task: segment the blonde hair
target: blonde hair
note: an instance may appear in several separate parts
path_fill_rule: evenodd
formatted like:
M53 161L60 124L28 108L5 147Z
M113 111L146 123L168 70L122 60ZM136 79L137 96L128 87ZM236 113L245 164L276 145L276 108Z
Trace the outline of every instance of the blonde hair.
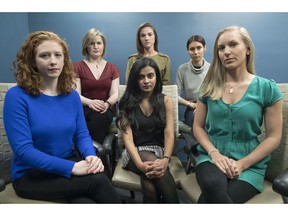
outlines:
M67 94L71 92L76 86L75 79L75 75L69 55L69 51L67 43L56 34L52 32L44 31L36 31L29 34L27 38L24 42L20 50L18 51L16 59L13 63L14 69L14 75L17 82L18 86L22 87L27 93L36 96L41 94L40 89L42 82L42 78L37 69L35 56L36 54L36 48L41 44L46 41L54 41L59 44L62 48L63 53L64 57L64 65L61 73L58 79L58 85L57 87L61 94Z
M85 35L82 41L82 55L86 57L89 56L88 47L94 40L96 36L100 36L103 42L104 46L102 56L103 58L106 52L106 39L103 33L94 28L91 28Z
M221 62L219 58L218 51L218 40L222 34L228 31L238 31L245 45L249 51L250 55L247 55L247 64L246 64L248 72L255 75L254 57L255 53L255 48L251 38L248 32L244 27L234 26L230 26L221 30L218 34L215 41L212 61L206 76L203 81L201 88L199 92L200 96L209 96L213 100L217 100L221 98L223 94L224 90L224 84L226 80L226 74L225 69Z

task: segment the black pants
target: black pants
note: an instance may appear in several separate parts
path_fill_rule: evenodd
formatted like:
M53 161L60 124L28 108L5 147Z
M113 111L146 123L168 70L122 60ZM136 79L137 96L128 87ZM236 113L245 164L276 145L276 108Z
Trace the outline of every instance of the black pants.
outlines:
M104 139L108 132L113 119L113 111L110 109L109 109L104 113L103 114L98 112L96 112L87 106L84 106L84 113L87 126L88 129L91 137L94 140L101 144L103 144Z
M82 176L73 176L69 179L58 175L44 172L37 170L31 170L17 181L13 182L13 186L15 191L17 195L21 197L39 200L67 200L68 203L121 203L120 197L116 190L113 187L110 181L106 175L102 173L100 173Z
M205 162L200 164L196 168L196 177L199 185L202 191L202 193L199 198L198 203L244 203L254 196L260 192L255 188L255 187L248 183L241 180L233 179L228 179L225 174L222 173L216 165L209 162Z

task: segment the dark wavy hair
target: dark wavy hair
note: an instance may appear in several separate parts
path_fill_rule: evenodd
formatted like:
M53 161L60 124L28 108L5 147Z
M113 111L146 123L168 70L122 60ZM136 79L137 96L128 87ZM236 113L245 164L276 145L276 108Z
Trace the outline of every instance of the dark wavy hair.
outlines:
M142 69L148 66L152 67L155 71L156 77L156 83L152 93L149 100L153 108L153 112L155 113L155 118L154 120L156 125L157 131L162 130L166 125L166 111L164 103L164 98L162 94L162 80L160 75L160 71L155 61L151 59L146 57L142 57L134 63L132 67L129 75L127 84L126 89L119 103L119 110L120 112L116 120L117 127L124 131L125 131L129 125L133 130L138 130L138 123L135 117L136 116L135 111L137 107L142 101L142 93L139 87L138 83L139 75Z
M63 51L64 59L64 65L61 73L58 79L58 85L57 87L61 94L69 94L72 90L76 88L75 75L70 59L69 55L69 51L67 43L56 34L52 32L44 31L36 31L29 34L27 38L24 42L20 50L18 51L16 60L13 62L14 76L18 85L22 88L29 94L37 96L41 94L40 87L42 82L42 78L37 70L35 57L36 53L35 51L37 47L45 41L54 41L58 43L62 47Z

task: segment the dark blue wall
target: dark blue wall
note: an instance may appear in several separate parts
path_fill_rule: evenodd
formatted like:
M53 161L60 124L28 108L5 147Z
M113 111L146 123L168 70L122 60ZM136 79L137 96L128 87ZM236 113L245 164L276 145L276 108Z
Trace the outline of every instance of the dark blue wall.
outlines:
M16 58L16 54L23 41L27 35L29 30L28 25L28 13L0 13L0 82L15 82L14 80L13 71L10 70L13 62Z
M185 13L181 12L169 13L164 12L150 13L117 12L117 13L100 12L90 13L73 13L69 12L59 13L40 13L0 13L0 82L15 82L13 75L9 68L10 68L18 50L29 32L37 30L44 30L53 31L66 39L70 47L71 57L72 61L78 61L82 59L81 50L82 39L88 29L94 27L100 30L106 35L107 41L107 52L105 59L117 65L121 72L120 83L124 84L126 66L128 56L136 51L136 32L139 25L144 22L150 22L156 27L159 38L159 50L169 55L171 59L172 67L172 80L175 81L176 73L178 66L183 63L188 61L189 57L186 51L186 42L189 37L194 34L199 34L205 37L207 45L207 51L205 55L206 60L211 61L214 41L219 30L227 26L234 25L238 25L246 27L250 33L256 47L256 70L258 75L268 78L272 78L279 83L288 83L288 56L287 52L288 48L288 29L287 27L288 13L242 13L214 12L210 13L198 12L193 12ZM184 108L180 106L180 119L183 115ZM184 154L180 159L185 160Z
M149 13L118 12L114 13L103 12L87 13L73 13L69 12L59 13L40 13L0 13L0 27L1 31L0 38L0 69L1 73L0 82L13 82L14 79L9 70L22 41L26 37L28 32L39 30L46 30L53 31L65 38L70 47L72 61L78 61L82 59L81 50L81 43L84 35L88 29L94 27L102 31L106 36L108 41L107 52L105 59L117 65L121 72L121 77L120 82L124 83L126 65L128 56L136 51L135 39L138 26L143 22L149 21L156 27L159 38L159 50L171 56L172 68L172 80L175 81L176 72L179 65L189 60L185 46L188 37L194 34L200 34L205 37L207 44L207 51L205 57L210 62L212 58L212 52L214 41L218 31L223 28L230 25L240 25L246 27L249 31L256 47L256 68L257 74L269 78L273 78L277 82L288 82L288 64L285 63L288 58L288 29L284 27L287 26L288 13L262 13L258 12L254 13L204 12L191 12L187 13L181 12L169 13L165 12Z

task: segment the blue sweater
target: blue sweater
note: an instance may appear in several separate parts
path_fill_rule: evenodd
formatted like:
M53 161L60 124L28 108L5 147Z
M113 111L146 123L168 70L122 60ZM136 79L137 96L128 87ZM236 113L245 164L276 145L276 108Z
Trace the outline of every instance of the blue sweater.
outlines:
M92 140L87 129L86 123L84 118L82 104L79 96L76 91L72 91L69 95L53 96L49 96L42 94L39 96L33 96L26 93L22 88L15 86L8 91L5 98L4 105L3 116L6 133L14 154L12 161L12 181L19 179L31 168L41 170L47 172L56 174L70 178L72 169L75 162L64 159L76 154L74 148L78 149L80 153L84 158L90 155L95 155L96 151L92 144Z

